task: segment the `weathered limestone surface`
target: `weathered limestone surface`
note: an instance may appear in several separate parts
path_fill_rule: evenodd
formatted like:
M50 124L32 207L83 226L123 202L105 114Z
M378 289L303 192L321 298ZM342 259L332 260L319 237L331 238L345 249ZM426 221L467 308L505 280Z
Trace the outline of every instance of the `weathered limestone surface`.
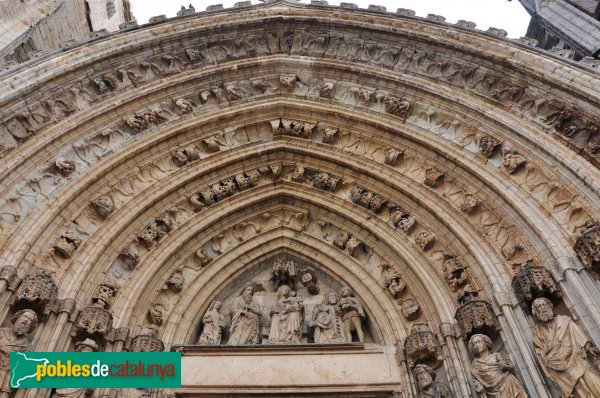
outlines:
M404 9L392 14L381 8L335 7L276 1L254 6L241 2L235 9L183 10L176 19L157 18L147 26L122 26L124 30L0 72L0 292L3 325L19 310L33 310L41 320L30 346L39 351L74 350L85 342L101 352L184 350L185 388L179 392L187 395L258 391L260 382L275 397L299 387L305 394L413 397L432 395L470 397L504 384L493 377L474 384L471 364L486 357L484 368L516 364L491 374L520 383L531 397L553 397L556 391L547 385L531 339L535 325L527 304L543 296L552 300L561 316L569 316L593 348L600 343L597 218L600 213L600 155L599 146L600 76L594 69L505 38L500 30L482 33L466 21L454 27L435 14L423 19ZM480 349L468 355L468 338L480 334ZM16 397L51 396L48 392L17 391ZM102 390L97 396L119 397L119 391Z

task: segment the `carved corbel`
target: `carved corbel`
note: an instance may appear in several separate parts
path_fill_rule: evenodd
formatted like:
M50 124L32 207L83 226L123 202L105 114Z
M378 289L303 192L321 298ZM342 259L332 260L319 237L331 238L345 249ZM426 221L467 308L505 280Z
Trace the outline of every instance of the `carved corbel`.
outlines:
M16 290L13 297L12 307L15 311L26 308L33 310L44 320L53 309L58 293L58 289L53 277L49 271L42 270L35 274L26 276L21 282Z
M474 334L485 334L491 336L495 335L499 329L499 326L492 307L491 304L483 300L474 300L460 306L456 313L455 317L466 341Z

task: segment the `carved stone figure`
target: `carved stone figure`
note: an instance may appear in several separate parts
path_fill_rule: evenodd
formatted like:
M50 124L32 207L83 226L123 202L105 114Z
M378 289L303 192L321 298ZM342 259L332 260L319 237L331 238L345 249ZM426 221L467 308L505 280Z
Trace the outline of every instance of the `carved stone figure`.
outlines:
M471 364L471 372L474 378L474 389L485 397L510 398L527 398L528 395L521 383L514 374L514 366L510 361L504 358L498 353L491 353L492 341L488 336L481 334L475 334L470 339L468 345L470 353L473 355L474 359Z
M59 398L82 398L93 395L94 389L80 388L57 388L54 397ZM84 340L75 344L75 352L97 352L99 348L95 341L88 339Z
M580 327L569 317L554 314L553 306L548 298L537 298L532 305L532 312L538 323L533 330L533 345L536 356L544 373L553 381L562 397L595 397L600 396L600 374L598 364L600 360L600 352L591 342Z
M400 150L393 148L388 148L385 153L384 163L391 166L395 166L403 155L405 151L404 150Z
M132 339L129 351L132 352L163 352L165 348L163 341L158 338L157 335L158 333L156 328L152 327L147 329L149 330L144 334L136 336Z
M231 306L231 315L230 336L228 342L229 345L259 344L259 330L260 308L257 302L252 299L256 288L254 283L250 282L245 284L239 296L235 298Z
M147 313L147 318L151 324L160 326L164 323L166 308L161 302L152 304Z
M464 201L461 205L460 208L461 210L469 215L473 215L477 210L481 204L481 201L474 195L469 194L465 195Z
M328 127L323 130L322 137L322 142L325 143L331 144L335 143L336 138L340 136L340 130L336 128L332 128Z
M359 300L354 297L354 294L350 287L344 286L340 291L340 296L339 303L342 313L343 329L345 338L347 342L352 342L352 331L356 331L359 342L364 342L364 336L362 328L362 321L365 317L365 312Z
M420 308L417 302L417 301L412 298L408 298L408 299L402 301L401 304L401 312L404 318L408 320L414 319L418 316Z
M444 254L443 271L444 276L447 283L453 291L457 291L461 287L467 283L469 279L465 271L465 267L459 259L455 256L451 254Z
M55 164L56 167L64 177L68 177L71 174L76 170L76 166L74 162L60 157L56 159Z
M336 292L327 291L324 295L322 303L316 305L313 309L311 320L309 322L309 326L314 328L314 342L318 344L327 344L342 343L345 341L343 333L343 328L341 316L341 309L338 302L338 298Z
M426 171L426 176L424 182L424 184L432 188L436 188L436 187L440 186L443 181L446 173L433 168L427 168Z
M165 287L168 289L172 290L174 292L178 293L182 291L184 286L185 280L183 276L182 269L177 269L171 274L166 282Z
M26 351L30 343L27 335L33 331L37 325L37 315L33 310L25 309L16 312L12 318L13 327L0 328L0 368L1 390L4 394L9 392L9 375L10 365L9 360L10 356L10 352L21 352Z
M516 150L511 146L507 144L507 148L503 148L503 166L508 173L512 174L519 170L522 166L526 164L527 160L522 156L517 154Z
M413 230L416 225L416 220L410 213L403 209L399 208L395 208L391 213L391 220L394 225L405 233L409 233Z
M218 301L213 301L209 307L202 320L203 324L203 331L199 338L198 343L200 345L221 345L222 332L226 324L225 316L221 314L222 302Z
M205 248L199 248L195 253L195 257L199 264L203 267L207 265L214 260L213 259L204 249Z
M82 241L76 236L74 232L70 230L66 230L55 242L53 246L54 251L59 254L66 259L70 259L77 249L81 244Z
M433 246L435 242L437 237L436 236L433 232L426 231L420 233L415 236L414 240L417 245L424 251L426 251L430 250Z
M118 287L105 283L98 286L92 298L92 303L97 303L103 308L109 308L112 304L117 292Z
M272 268L271 279L274 285L276 290L282 285L287 285L295 288L296 281L299 275L299 271L294 261L295 260L287 260L283 258L276 258L273 262Z
M393 298L399 298L402 294L405 289L406 284L403 280L400 275L390 264L384 263L382 266L382 271L383 285L389 292Z
M188 114L192 112L193 110L194 104L188 100L184 98L180 98L175 101L175 104L178 108L181 114Z
M430 367L424 364L420 364L415 366L413 373L417 385L418 397L421 398L450 398L454 396L446 385L435 381L436 379L436 372Z
M407 101L400 98L395 97L391 96L387 96L385 99L385 111L398 117L405 120L408 115L410 108L410 103Z
M294 296L289 286L281 285L277 292L277 300L271 309L271 321L269 337L269 343L274 344L300 343L302 334L302 326L304 309L302 297L298 297Z
M293 91L296 85L297 79L298 78L294 75L281 75L280 78L280 83L283 88L288 91Z
M115 210L115 206L113 201L111 197L107 195L103 195L94 201L92 204L98 213L102 218L106 218Z

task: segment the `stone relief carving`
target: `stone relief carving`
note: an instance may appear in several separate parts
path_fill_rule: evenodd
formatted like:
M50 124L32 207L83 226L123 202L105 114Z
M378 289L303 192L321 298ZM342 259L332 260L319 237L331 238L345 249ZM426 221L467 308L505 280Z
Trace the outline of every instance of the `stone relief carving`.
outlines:
M420 308L417 302L412 297L407 299L400 302L401 313L405 319L410 320L414 319L418 316Z
M527 163L527 160L522 156L517 154L515 149L509 146L502 148L503 158L503 166L506 171L510 174L517 172L521 167Z
M463 265L461 261L455 256L451 254L445 254L444 256L443 271L444 277L451 290L455 292L465 285L470 280L466 272L467 267Z
M196 146L192 144L178 150L173 154L172 158L175 164L179 167L181 167L186 164L194 161L199 159L200 155Z
M352 332L356 332L359 343L364 341L364 334L362 328L362 321L366 316L362 305L357 298L354 297L354 294L350 287L344 286L340 291L339 305L341 309L343 326L344 337L347 342L352 342Z
M490 396L502 398L528 398L529 396L521 383L515 375L514 365L507 359L503 358L500 354L491 352L492 346L492 341L488 336L481 334L475 334L470 339L468 345L469 350L474 359L471 364L471 373L474 379L474 389L484 397Z
M392 96L388 96L384 99L386 104L385 109L386 112L398 117L404 121L408 117L411 106L410 102L401 98L396 97Z
M260 339L259 326L259 321L261 312L258 304L253 298L256 287L254 283L250 282L245 284L238 297L235 298L231 306L231 315L230 336L227 344L232 345L258 344Z
M399 298L402 294L406 288L406 284L399 274L391 265L387 263L381 264L382 270L383 285L388 291L393 298Z
M103 195L91 203L101 217L105 219L115 210L115 205L112 199L109 195Z
M454 396L446 385L436 381L436 372L430 367L424 364L420 364L415 366L413 373L417 385L418 397L421 398L453 398Z
M307 139L311 138L313 130L316 125L304 122L295 121L283 119L279 119L271 122L273 136L289 136Z
M194 254L195 257L200 266L204 267L214 260L213 259L210 255L208 255L204 248L199 248Z
M106 309L111 306L118 290L118 287L108 283L104 283L99 285L96 290L92 298L92 303L96 303L101 307Z
M166 306L162 303L158 302L159 303L153 303L149 309L147 313L147 318L150 323L158 326L162 326L164 322L167 310Z
M417 245L422 249L420 250L426 251L430 250L433 246L437 238L436 234L433 233L433 232L425 231L415 235L414 240Z
M380 211L387 202L387 199L383 197L356 185L353 185L350 192L350 199L355 203L365 208L376 212Z
M203 325L203 330L200 336L197 344L202 345L220 345L222 336L223 329L227 326L225 316L220 312L223 304L219 301L213 301L202 319Z
M10 391L9 387L10 353L27 351L31 342L27 336L36 328L38 321L37 313L29 309L23 309L15 313L11 319L14 327L0 327L0 387L2 393L8 395Z
M302 335L302 325L304 317L304 313L303 298L295 295L289 285L281 285L277 291L277 301L273 305L270 312L271 318L270 332L268 342L272 344L295 344L300 343Z
M568 397L572 396L591 397L600 395L600 376L598 372L598 362L600 358L600 351L593 344L580 327L569 317L561 315L555 315L552 303L546 298L537 298L532 305L532 312L534 317L538 322L533 330L533 343L535 354L544 373L555 385L561 396Z
M173 271L167 280L163 289L163 290L167 289L172 291L176 293L180 293L183 289L185 281L181 267Z
M600 271L600 223L591 220L586 223L586 229L577 239L574 248L575 252L582 262L585 267L587 267L597 278Z
M67 259L71 258L83 241L76 235L74 231L70 230L66 230L63 234L60 235L53 245L53 250L58 253L63 257Z
M424 184L432 188L435 188L441 185L444 180L445 174L445 172L440 171L431 167L426 169L425 173L425 177Z
M55 161L54 164L55 166L62 175L62 176L67 177L71 175L76 169L76 165L73 161L58 157Z
M318 344L327 344L342 343L345 341L344 334L344 327L341 315L337 293L328 290L324 295L323 302L315 306L313 310L309 326L314 328L314 341Z

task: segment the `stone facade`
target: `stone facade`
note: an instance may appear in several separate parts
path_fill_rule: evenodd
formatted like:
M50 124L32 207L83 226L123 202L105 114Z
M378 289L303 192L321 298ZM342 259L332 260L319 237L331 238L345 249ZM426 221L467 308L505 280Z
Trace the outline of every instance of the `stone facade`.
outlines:
M586 371L597 358L600 331L597 216L600 212L600 75L592 68L509 39L499 29L481 33L465 20L453 27L437 14L421 19L408 10L388 12L380 6L362 10L350 4L330 8L324 0L309 5L278 0L254 6L241 2L234 9L182 10L176 19L157 18L144 27L123 26L124 30L0 72L0 217L2 332L0 359L5 358L10 345L42 351L72 351L84 344L103 352L180 350L183 355L183 387L177 391L135 391L149 396L226 396L230 394L274 396L429 397L511 396L556 397L564 388L559 370L538 365L541 328L567 324L578 340L570 349L587 353L577 364ZM53 392L18 390L14 397L50 397ZM94 390L94 397L122 397L119 390ZM544 316L534 303L554 308L559 315Z

